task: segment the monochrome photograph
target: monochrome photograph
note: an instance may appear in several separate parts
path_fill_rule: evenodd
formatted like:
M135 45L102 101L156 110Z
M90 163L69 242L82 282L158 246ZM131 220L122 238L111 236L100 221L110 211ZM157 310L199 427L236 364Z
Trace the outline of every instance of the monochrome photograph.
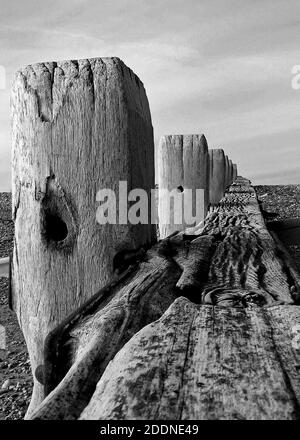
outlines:
M1 0L0 111L0 425L26 433L67 420L77 436L134 438L179 436L200 438L208 422L217 427L218 422L290 421L300 419L300 34L300 3L296 0L50 0Z

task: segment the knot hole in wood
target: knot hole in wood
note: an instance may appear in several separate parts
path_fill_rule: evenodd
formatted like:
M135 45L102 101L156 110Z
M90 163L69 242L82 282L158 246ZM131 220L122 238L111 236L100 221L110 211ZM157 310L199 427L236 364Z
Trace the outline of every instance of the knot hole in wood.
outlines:
M55 176L50 177L52 178L48 178L46 193L41 204L41 227L42 239L45 245L56 250L61 250L70 251L74 245L77 235L77 228L75 218L71 206L70 201L68 201L62 189L56 181Z

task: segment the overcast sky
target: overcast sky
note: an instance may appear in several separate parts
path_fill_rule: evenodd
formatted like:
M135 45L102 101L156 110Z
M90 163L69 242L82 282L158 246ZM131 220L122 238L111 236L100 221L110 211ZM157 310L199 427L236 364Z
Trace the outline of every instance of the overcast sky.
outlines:
M108 56L118 56L138 75L145 85L150 105L156 142L162 134L180 134L205 133L210 148L222 148L238 164L240 173L255 183L300 183L300 91L291 87L292 67L300 64L300 0L81 0L0 0L0 39L1 53L0 64L5 67L7 75L7 90L0 90L0 191L10 190L10 152L9 89L13 72L21 67L34 62Z

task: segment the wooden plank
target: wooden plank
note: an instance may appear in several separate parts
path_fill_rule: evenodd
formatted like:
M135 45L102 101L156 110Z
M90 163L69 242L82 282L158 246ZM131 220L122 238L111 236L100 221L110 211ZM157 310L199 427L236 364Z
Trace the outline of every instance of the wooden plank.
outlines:
M49 394L31 418L36 419L139 419L298 419L300 394L299 381L299 342L300 310L296 305L295 289L298 290L298 276L285 261L285 255L267 230L260 210L255 191L247 179L238 178L216 207L211 209L204 224L185 230L160 242L146 253L142 262L137 262L129 276L108 287L106 297L101 292L94 309L84 308L49 335L45 349L44 380Z
M116 356L100 380L88 406L82 412L80 419L111 419L124 420L128 419L159 420L289 420L298 419L300 415L300 382L299 371L300 351L292 347L292 328L300 324L300 309L292 306L280 306L264 309L258 307L250 308L227 308L195 305L185 298L178 298L159 321L149 325L131 339Z

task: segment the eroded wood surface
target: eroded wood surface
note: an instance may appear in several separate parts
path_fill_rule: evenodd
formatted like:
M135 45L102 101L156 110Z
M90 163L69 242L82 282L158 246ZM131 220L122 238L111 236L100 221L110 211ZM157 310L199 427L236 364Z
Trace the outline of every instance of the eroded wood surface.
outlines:
M158 170L158 185L159 191L158 206L159 228L160 238L164 238L175 232L185 229L187 217L181 218L181 221L174 218L174 204L169 197L169 192L174 191L178 191L180 195L187 189L193 191L192 198L192 202L198 214L198 222L203 221L206 216L209 203L209 181L210 167L207 140L203 134L198 135L176 135L164 136L159 140L157 164ZM203 190L203 198L196 200L196 190ZM188 225L196 224L191 222Z
M296 419L300 417L299 407L300 387L299 366L300 356L292 346L292 329L300 320L300 311L298 307L288 306L273 306L269 308L262 308L255 306L245 308L198 306L182 297L175 301L160 320L147 326L131 339L116 356L103 375L88 405L81 414L80 419L195 419L199 420L210 419L218 420L227 419Z
M34 419L300 419L300 389L300 346L296 334L300 326L299 291L299 276L286 256L284 248L267 231L254 190L248 180L238 177L218 205L210 210L205 223L163 240L149 250L142 259L117 276L114 282L49 335L45 349L44 381L48 396L33 415Z
M98 58L75 61L44 63L29 66L16 74L12 89L13 199L13 211L15 230L12 282L12 303L26 340L33 372L43 363L43 348L46 335L73 311L90 298L100 287L104 286L111 280L116 254L152 243L156 240L154 225L146 224L133 225L127 222L99 224L97 220L97 195L99 190L108 189L119 193L119 181L128 181L128 191L134 188L144 188L150 195L150 189L154 188L154 153L153 132L148 101L142 82L119 58ZM43 399L43 390L36 379L30 411Z
M226 186L226 163L224 151L221 149L209 149L210 163L210 179L209 196L209 200L211 205L217 205L223 196Z

